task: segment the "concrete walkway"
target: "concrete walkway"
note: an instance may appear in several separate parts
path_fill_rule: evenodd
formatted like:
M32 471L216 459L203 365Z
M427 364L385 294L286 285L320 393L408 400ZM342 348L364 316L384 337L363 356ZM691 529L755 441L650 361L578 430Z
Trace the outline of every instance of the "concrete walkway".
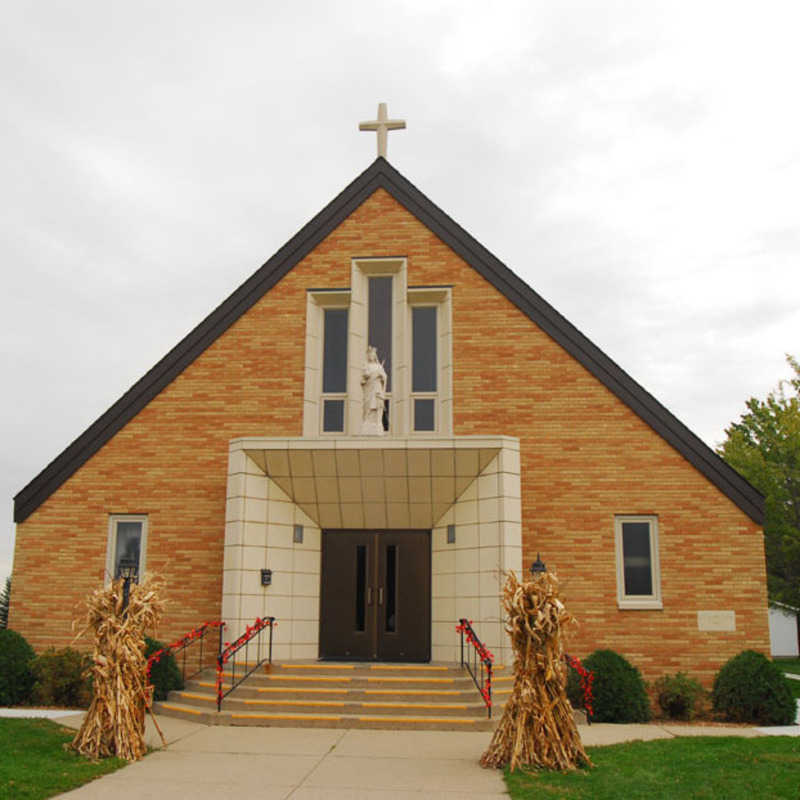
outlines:
M159 722L170 745L123 769L59 796L79 800L98 800L111 797L115 800L145 800L168 797L209 800L229 797L304 800L382 800L386 798L438 798L476 800L507 798L501 771L481 769L477 762L489 741L492 732L454 732L351 730L205 726L160 716ZM161 741L148 719L147 743L160 748ZM60 723L78 728L82 716L59 718Z
M78 800L97 800L112 797L116 800L145 800L166 797L217 800L221 797L253 797L287 800L374 800L420 798L486 800L507 797L500 770L483 770L477 762L491 739L491 732L388 731L206 726L161 716L158 720L169 744L136 763L60 796ZM585 746L607 745L625 741L663 739L679 736L734 736L754 737L771 734L800 736L800 725L783 728L756 728L743 726L649 725L596 724L579 728ZM161 748L161 741L148 717L147 742L152 748ZM78 729L84 715L74 714L58 718L59 723Z
M478 760L491 739L491 732L388 731L207 726L168 717L157 718L169 745L165 748L148 716L146 737L148 745L157 750L140 761L59 797L89 800L112 797L116 800L145 800L166 797L217 800L221 797L252 797L287 800L374 800L414 798L485 800L507 797L500 771L480 769ZM669 724L624 725L600 723L579 728L585 746L608 745L626 741L664 739L682 736L743 736L783 735L800 736L800 725L772 728L736 726ZM29 709L0 709L0 716L46 716L76 730L83 720L83 713Z

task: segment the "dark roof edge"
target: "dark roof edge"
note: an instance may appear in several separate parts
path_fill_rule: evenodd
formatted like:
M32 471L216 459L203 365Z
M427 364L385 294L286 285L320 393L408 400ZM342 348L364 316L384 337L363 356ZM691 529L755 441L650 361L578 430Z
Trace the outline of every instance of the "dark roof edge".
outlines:
M15 496L14 522L25 519L148 403L336 227L379 187L383 188L429 228L614 393L758 524L763 524L763 497L744 479L566 319L380 156L165 356L95 422Z
M117 401L50 463L14 497L14 522L23 521L190 364L355 209L376 190L376 161L354 180L304 226L265 263L174 347Z
M614 394L627 405L759 525L764 523L764 498L757 490L657 400L544 299L398 172L391 168L395 190L390 192L425 224L607 387Z

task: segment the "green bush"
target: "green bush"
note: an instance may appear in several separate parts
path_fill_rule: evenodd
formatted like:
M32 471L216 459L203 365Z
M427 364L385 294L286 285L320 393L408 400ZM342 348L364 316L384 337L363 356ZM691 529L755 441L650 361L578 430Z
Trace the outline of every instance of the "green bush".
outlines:
M689 677L686 673L679 672L674 675L665 675L657 680L654 686L658 703L663 712L673 719L690 720L695 716L697 702L704 696L705 691L699 682Z
M583 661L584 668L595 673L592 688L594 714L591 721L624 723L649 721L651 715L649 702L645 685L640 672L623 657L612 650L597 650Z
M32 702L38 705L86 708L89 704L91 699L91 680L88 673L91 662L90 657L71 648L57 650L51 648L34 659L31 665L34 681L31 697Z
M30 666L35 654L25 638L20 634L12 630L5 628L0 630L0 706L15 705L29 701L33 681L33 677Z
M794 722L797 710L795 702L780 669L763 654L747 649L732 658L716 674L712 693L713 709L731 721L756 723L766 725L789 725Z
M184 684L180 670L172 653L164 653L158 662L153 664L150 675L150 681L154 688L154 699L159 701L166 700L170 691L184 689ZM145 636L146 648L144 656L148 657L156 651L164 648L164 644Z

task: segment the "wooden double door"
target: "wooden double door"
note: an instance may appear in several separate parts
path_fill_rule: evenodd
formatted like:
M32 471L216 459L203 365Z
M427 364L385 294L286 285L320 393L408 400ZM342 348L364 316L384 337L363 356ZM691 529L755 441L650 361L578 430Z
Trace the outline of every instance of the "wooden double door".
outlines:
M322 535L320 639L320 658L338 660L425 662L430 659L431 614L431 552L430 531L410 530L357 531L341 530L325 530Z

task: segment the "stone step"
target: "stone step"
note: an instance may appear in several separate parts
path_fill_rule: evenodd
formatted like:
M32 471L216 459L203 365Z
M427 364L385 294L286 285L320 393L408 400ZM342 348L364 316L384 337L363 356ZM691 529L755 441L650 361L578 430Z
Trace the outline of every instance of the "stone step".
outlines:
M293 712L312 713L317 709L339 714L365 714L386 713L400 715L416 715L433 713L448 716L486 716L486 706L481 702L475 702L475 692L468 700L449 702L437 698L426 701L416 697L414 701L404 698L372 699L359 699L348 694L332 699L313 697L297 697L256 699L242 698L235 692L224 699L223 705L226 712L267 712L272 713ZM173 693L170 697L171 702L188 704L198 708L216 709L216 697L212 694L202 694L183 691Z
M212 725L235 725L349 727L396 729L482 730L493 727L511 688L511 676L501 673L495 676L493 692L495 722L488 719L486 707L471 678L458 664L331 664L319 662L289 662L259 668L224 699L221 713L216 711L216 673L210 669L188 681L183 691L171 693L168 701L154 704L158 713L190 719ZM223 672L224 688L230 686L231 672Z
M320 710L308 713L290 712L251 712L209 711L205 708L166 701L153 704L155 713L177 717L211 725L246 726L345 728L349 729L364 728L391 730L491 730L496 723L496 718L425 715L420 716L364 713L358 714L326 713Z

